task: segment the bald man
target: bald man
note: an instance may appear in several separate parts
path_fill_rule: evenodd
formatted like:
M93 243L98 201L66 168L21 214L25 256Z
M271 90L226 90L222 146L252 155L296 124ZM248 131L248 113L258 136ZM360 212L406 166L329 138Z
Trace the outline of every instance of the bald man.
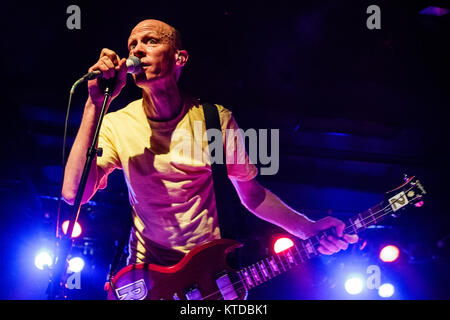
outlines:
M135 26L128 39L129 55L141 58L142 71L133 76L136 85L142 89L142 99L136 100L119 110L105 115L100 132L98 144L103 150L102 156L95 158L92 164L82 202L87 202L98 190L106 187L108 174L117 169L123 170L128 189L133 218L133 226L130 237L130 252L128 263L148 262L163 265L172 265L179 261L184 255L195 247L208 241L220 238L220 233L214 196L210 163L196 159L179 158L175 153L174 133L183 132L192 145L200 145L203 153L208 151L207 141L200 141L189 133L194 132L194 123L202 123L205 130L203 111L198 101L180 93L177 83L182 69L189 60L188 52L182 49L180 34L175 28L161 21L151 19L142 21ZM256 216L283 228L295 236L306 239L325 229L335 227L337 235L321 239L318 250L323 254L330 254L347 249L349 243L355 243L359 238L355 235L343 234L345 223L330 216L315 222L284 204L279 198L256 181L257 170L244 153L245 163L227 164L228 177L232 182L243 205ZM97 79L88 82L89 96L86 103L81 124L66 165L63 188L63 196L68 203L73 203L84 166L87 151L90 146L103 102L103 93ZM88 71L101 70L105 79L114 79L115 85L111 101L119 94L126 82L126 59L120 57L111 49L102 49L99 60ZM222 130L239 128L230 111L222 106L218 106Z

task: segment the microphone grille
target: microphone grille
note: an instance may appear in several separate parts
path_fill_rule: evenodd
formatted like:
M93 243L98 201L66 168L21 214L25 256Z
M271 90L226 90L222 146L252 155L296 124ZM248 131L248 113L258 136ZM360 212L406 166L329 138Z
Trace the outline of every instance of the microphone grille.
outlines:
M130 73L134 74L138 73L141 69L141 61L138 57L134 56L130 56L126 61L126 65L128 69L127 72Z

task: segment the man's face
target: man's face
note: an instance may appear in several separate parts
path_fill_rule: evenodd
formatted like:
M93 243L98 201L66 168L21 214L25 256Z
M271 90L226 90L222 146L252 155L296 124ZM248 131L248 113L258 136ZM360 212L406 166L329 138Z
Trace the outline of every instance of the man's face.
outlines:
M145 86L145 84L160 79L173 77L176 82L176 61L175 36L174 29L168 25L160 21L154 20L146 20L139 23L132 31L128 40L128 44L129 56L133 55L141 59L143 72L133 76L137 85L140 87Z

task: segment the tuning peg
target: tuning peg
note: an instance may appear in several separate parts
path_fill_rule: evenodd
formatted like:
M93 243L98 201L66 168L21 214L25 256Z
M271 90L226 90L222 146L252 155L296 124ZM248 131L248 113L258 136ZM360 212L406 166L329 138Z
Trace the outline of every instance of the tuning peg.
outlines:
M407 174L403 174L403 178L406 183L409 179L408 175Z

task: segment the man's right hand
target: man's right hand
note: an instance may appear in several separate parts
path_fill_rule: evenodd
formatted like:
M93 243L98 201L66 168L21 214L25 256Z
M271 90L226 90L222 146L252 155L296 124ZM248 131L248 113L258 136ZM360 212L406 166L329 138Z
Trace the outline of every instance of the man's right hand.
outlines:
M126 62L125 58L120 59L120 57L112 50L105 48L101 51L99 61L89 68L89 72L99 70L103 73L102 77L105 79L111 79L115 77L113 93L111 95L111 101L119 94L126 83L127 71ZM97 108L101 108L104 98L104 93L99 84L99 79L89 80L88 85L89 96L91 100Z

